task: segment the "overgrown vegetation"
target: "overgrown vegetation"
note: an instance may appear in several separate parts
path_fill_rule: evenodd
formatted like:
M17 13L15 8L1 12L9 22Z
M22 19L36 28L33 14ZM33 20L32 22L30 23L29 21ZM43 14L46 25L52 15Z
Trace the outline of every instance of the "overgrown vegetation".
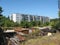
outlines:
M56 30L60 31L60 10L58 14L59 18L51 20L51 24L52 28L56 29Z
M13 21L8 18L10 17L7 17L3 16L2 11L3 13L2 7L0 7L0 26L3 27L19 27L30 28L36 26L40 27L41 26L45 26L49 25L49 22L44 23L44 24L40 21L30 21L32 22L25 21L21 21L21 23L19 25L17 22L13 22Z
M57 33L53 35L48 37L49 36L37 37L38 38L28 40L21 45L60 45L60 33Z
M28 28L36 26L40 27L41 26L47 26L49 23L48 22L44 24L40 21L30 21L32 22L25 21L21 21L20 25L21 27Z
M5 29L9 28L10 27L15 27L19 26L19 24L14 22L13 21L9 19L9 17L2 16L4 15L2 14L3 10L2 7L0 7L0 26L4 28Z

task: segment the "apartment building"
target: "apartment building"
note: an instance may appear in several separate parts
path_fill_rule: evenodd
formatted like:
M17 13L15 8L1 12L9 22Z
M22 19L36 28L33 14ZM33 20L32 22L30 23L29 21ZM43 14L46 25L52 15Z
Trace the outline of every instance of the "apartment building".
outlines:
M43 23L47 22L51 22L50 21L49 17L42 16L32 15L26 14L14 13L16 14L11 14L10 16L10 20L14 20L12 21L20 23L22 21L29 21L27 22L36 21L42 21Z

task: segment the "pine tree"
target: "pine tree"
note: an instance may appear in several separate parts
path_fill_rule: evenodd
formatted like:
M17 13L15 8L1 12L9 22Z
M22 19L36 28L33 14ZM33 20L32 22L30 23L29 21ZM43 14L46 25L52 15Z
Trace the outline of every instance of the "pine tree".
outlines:
M0 16L2 16L2 11L3 13L2 7L0 7Z

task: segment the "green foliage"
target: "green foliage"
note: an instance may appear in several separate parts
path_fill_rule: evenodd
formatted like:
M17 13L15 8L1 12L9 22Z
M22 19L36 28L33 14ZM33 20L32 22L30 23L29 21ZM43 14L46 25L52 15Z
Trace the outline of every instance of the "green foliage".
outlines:
M47 26L51 23L47 22L43 24L45 25L43 26Z
M16 23L9 19L9 15L8 18L3 16L1 13L3 12L2 7L0 7L0 26L5 27L16 27L20 26L26 28L30 28L36 26L42 26L43 24L41 21L30 21L32 22L25 21L21 21L21 23L20 24ZM48 22L44 24L47 25L50 23L48 23Z
M51 21L50 24L50 26L54 26L55 22L53 21Z
M59 16L59 18L57 19L55 19L51 21L52 27L52 28L56 29L60 31L60 10L58 14Z
M20 26L26 28L27 28L31 25L28 24L30 23L26 21L21 21Z
M32 21L30 22L32 26L37 26L37 21Z
M54 28L58 29L60 32L60 10L58 15L59 15L58 23L57 21L55 25Z
M55 22L59 20L58 18L54 18L56 19L51 19L50 22L54 21Z
M3 16L0 16L1 20L0 21L0 26L5 27L13 27L14 26L14 22Z
M0 25L1 27L4 23L5 17L1 16L0 17ZM4 18L4 19L3 20L3 18Z
M1 5L0 7L0 16L3 14L1 14L3 11Z
M38 24L36 25L40 27L42 24L42 22L40 21L35 22Z
M60 22L59 21L57 22L56 23L52 28L56 29L56 30L60 31Z
M60 19L60 10L58 15L59 17Z
M0 7L0 26L3 27L12 27L19 26L19 24L14 22L13 21L9 19L9 16L8 18L2 15L1 13L3 12L2 7Z
M39 26L39 28L42 24L41 21L32 21L30 22L32 26Z
M55 22L54 20L50 22L50 25L53 27L51 28L58 29L60 26L59 21L56 20Z
M14 22L11 20L3 16L0 16L0 26L5 27L10 27L19 26L19 24Z
M21 21L20 26L26 28L30 28L36 26L40 26L41 24L41 22L39 21L30 21L32 22L25 21Z

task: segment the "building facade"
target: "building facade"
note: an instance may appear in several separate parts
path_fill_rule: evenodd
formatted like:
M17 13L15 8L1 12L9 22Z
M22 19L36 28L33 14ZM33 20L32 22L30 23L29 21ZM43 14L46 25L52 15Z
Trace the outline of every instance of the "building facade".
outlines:
M29 21L27 22L36 21L40 21L44 23L46 22L50 22L50 21L49 17L41 16L34 15L22 14L17 13L15 14L11 14L10 16L10 20L14 20L12 21L20 23L22 21Z

